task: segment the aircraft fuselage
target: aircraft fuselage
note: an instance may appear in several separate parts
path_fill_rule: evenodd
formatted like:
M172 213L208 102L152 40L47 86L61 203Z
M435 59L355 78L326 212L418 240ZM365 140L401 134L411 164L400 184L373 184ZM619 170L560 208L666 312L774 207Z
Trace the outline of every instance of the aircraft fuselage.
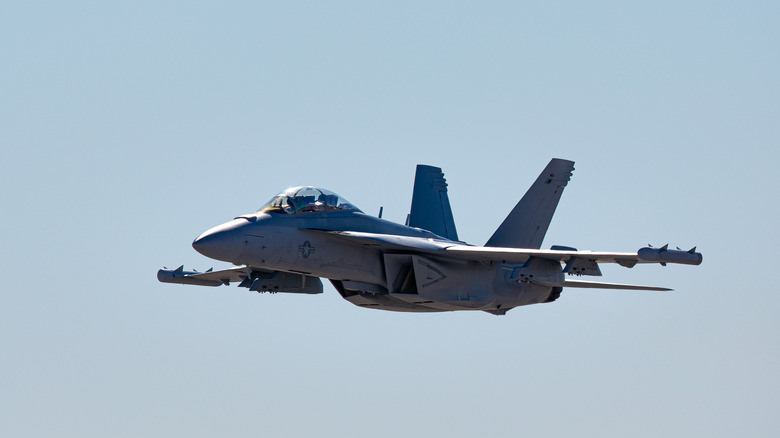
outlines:
M442 311L464 309L499 311L522 305L546 302L554 293L553 288L515 281L519 265L446 260L416 255L383 253L369 244L356 246L321 231L353 231L448 241L428 231L398 224L357 212L310 213L294 216L264 212L242 216L205 232L193 242L193 247L206 256L235 264L329 279L343 297L356 305L401 311ZM538 259L535 269L539 270L539 263L553 275L562 275L560 264Z

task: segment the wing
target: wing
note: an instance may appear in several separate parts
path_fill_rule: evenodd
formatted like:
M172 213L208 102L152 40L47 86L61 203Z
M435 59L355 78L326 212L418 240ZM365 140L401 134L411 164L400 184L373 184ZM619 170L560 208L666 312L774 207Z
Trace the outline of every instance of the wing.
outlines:
M695 247L689 251L670 250L665 246L661 248L644 247L635 253L580 251L569 249L552 249L548 250L534 249L471 246L450 241L416 237L359 232L308 230L313 232L327 233L337 238L351 241L355 244L375 247L390 251L409 251L452 259L520 264L524 263L533 257L561 262L598 263L616 263L625 267L632 267L638 263L673 263L699 265L702 261L702 254L695 251Z
M307 276L299 274L268 270L249 266L245 266L216 271L211 270L204 272L186 271L181 266L175 270L165 269L160 269L157 275L159 282L211 286L228 285L232 282L240 282L239 287L245 287L252 291L318 294L323 292L322 281L317 277Z
M184 271L183 265L174 270L164 268L159 270L157 275L158 281L169 283L188 284L208 286L212 286L229 285L230 282L240 281L247 276L247 270L243 267L238 267L225 270L215 271L210 269L206 272L188 271Z
M494 261L499 260L504 260L523 263L531 257L535 257L563 262L615 263L629 268L639 263L659 263L663 265L667 263L699 265L702 261L702 254L695 251L695 247L689 251L671 250L665 247L661 248L643 247L635 253L585 251L552 249L548 250L519 249L511 248L496 248L474 247L462 245L445 248L448 254L453 253L465 255L471 255L475 258Z

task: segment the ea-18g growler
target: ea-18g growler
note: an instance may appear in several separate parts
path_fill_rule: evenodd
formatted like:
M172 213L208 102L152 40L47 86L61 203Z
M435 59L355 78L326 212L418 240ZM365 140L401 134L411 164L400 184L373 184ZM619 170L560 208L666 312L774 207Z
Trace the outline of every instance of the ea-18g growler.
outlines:
M243 215L208 230L195 239L191 246L206 257L238 265L231 269L203 272L163 269L157 271L160 282L213 286L236 284L252 291L315 294L323 292L322 278L327 279L343 298L360 307L402 312L431 312L479 309L499 316L518 306L556 301L564 288L590 288L662 291L666 288L567 279L566 276L601 276L600 263L614 263L630 268L640 263L674 263L700 265L703 256L694 248L688 251L648 246L631 253L580 251L572 247L552 246L549 250L540 247L560 198L574 170L573 161L553 159L484 246L473 246L459 241L450 206L445 179L440 168L417 165L411 209L405 225L395 223L365 213L336 193L312 186L290 188L275 196L256 212Z

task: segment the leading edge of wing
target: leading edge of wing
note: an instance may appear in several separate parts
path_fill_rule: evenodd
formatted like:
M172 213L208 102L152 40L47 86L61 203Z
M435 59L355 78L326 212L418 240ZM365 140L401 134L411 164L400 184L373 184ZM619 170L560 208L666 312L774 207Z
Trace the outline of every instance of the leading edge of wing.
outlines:
M307 230L312 232L327 233L335 238L349 240L359 245L374 247L381 250L402 250L433 254L438 256L462 260L488 261L498 261L506 263L526 263L530 257L537 257L554 261L565 262L572 258L581 258L594 261L598 263L616 263L630 267L637 263L650 263L652 262L640 259L637 253L598 252L588 251L547 250L532 249L470 246L449 241L418 237L347 231Z
M658 263L664 265L668 263L694 265L701 265L703 258L702 254L695 251L695 247L688 251L668 249L668 244L661 248L645 247L641 248L635 253L604 252L550 249L546 250L478 247L463 245L456 245L446 249L448 253L453 252L468 254L472 254L478 257L487 257L493 260L511 260L513 256L519 256L523 263L522 257L533 257L564 262L574 259L581 259L599 263L616 263L622 266L630 268L639 263Z
M530 257L534 257L561 262L566 262L574 258L578 258L600 263L616 263L628 267L632 267L638 263L651 263L651 261L641 259L637 253L605 252L598 252L586 250L579 251L563 250L549 250L514 248L495 248L458 245L447 248L447 253L456 254L467 257L495 261L499 260L516 263L525 263Z
M318 233L323 233L331 236L336 239L350 241L359 245L373 247L384 250L414 250L426 252L429 251L441 251L454 244L454 242L447 240L439 240L431 238L426 238L398 235L383 234L351 231L336 231L313 229L306 229L306 231Z

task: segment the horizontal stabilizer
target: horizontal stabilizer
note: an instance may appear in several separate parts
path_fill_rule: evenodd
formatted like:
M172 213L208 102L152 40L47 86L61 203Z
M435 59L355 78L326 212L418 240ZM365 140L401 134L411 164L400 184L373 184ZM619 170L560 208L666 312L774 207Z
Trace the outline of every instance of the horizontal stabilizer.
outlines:
M534 281L533 283L545 286L554 287L584 288L605 289L630 290L661 291L671 291L672 289L660 287L624 284L600 282L570 280L566 280L563 282L556 282Z

